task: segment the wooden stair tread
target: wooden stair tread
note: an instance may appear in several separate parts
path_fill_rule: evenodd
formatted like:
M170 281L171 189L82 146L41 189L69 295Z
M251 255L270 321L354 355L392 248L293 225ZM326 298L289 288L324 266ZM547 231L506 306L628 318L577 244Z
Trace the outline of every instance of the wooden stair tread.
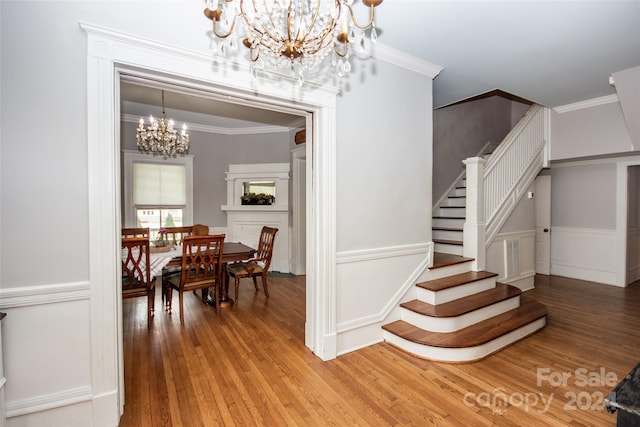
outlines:
M434 292L458 286L488 278L498 276L498 274L496 273L485 271L472 271L445 277L438 279L416 284L417 286Z
M402 307L412 311L426 316L442 318L459 316L473 311L517 296L522 293L519 288L507 284L497 283L495 288L484 291L462 298L442 304L434 305L418 300L409 301L400 305Z
M431 218L436 219L466 219L466 217L448 216L434 216Z
M439 239L433 239L433 242L436 243L453 245L462 246L464 242L460 241L449 240Z
M446 196L449 198L466 198L466 196Z
M445 253L439 252L434 252L434 257L433 264L429 269L433 269L445 267L462 263L474 261L474 258L463 257L463 256Z
M406 340L427 346L447 348L467 348L482 345L539 319L547 315L547 311L545 306L530 298L521 295L521 303L520 307L454 332L444 333L432 332L421 329L401 320L383 326L383 329Z

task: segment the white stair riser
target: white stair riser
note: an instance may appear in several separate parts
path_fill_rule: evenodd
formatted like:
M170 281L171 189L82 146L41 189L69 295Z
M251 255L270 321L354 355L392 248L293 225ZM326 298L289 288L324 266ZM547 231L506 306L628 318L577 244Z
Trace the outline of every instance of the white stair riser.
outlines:
M448 206L465 207L466 205L466 198L462 197L448 197L443 201L442 206Z
M454 332L477 323L519 307L520 303L520 295L501 301L485 307L454 317L434 317L426 316L401 307L401 320L402 320L424 330L435 332Z
M450 288L437 291L431 291L417 286L417 299L428 303L434 305L440 304L451 301L481 292L495 287L496 280L494 276Z
M458 231L446 230L433 230L432 238L435 240L450 240L463 242L463 230Z
M442 218L433 218L432 223L432 227L453 228L458 228L462 229L466 220L461 218L460 219Z
M435 212L435 216L449 217L462 218L466 218L466 208L462 207L458 207L448 208L438 207Z
M423 358L436 361L455 362L467 362L481 359L529 335L542 328L546 325L546 317L543 317L522 327L479 346L466 348L451 348L437 347L424 345L409 341L387 331L383 331L383 339L387 342L407 352Z
M424 282L454 275L459 274L470 271L470 263L466 262L438 268L432 269L427 269L418 279L416 283Z
M449 192L448 196L466 196L466 187L462 188L455 188Z
M454 245L439 243L435 243L434 250L437 252L445 253L449 254L462 256L463 254L463 246L461 245Z

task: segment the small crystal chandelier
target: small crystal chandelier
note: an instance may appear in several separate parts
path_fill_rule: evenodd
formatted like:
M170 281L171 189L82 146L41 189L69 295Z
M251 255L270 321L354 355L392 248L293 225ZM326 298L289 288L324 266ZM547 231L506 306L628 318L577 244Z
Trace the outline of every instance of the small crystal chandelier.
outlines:
M149 117L150 126L144 128L144 119L141 117L137 131L137 146L139 151L157 154L161 154L165 157L172 156L176 154L184 154L188 152L189 146L189 138L186 125L184 123L180 135L174 128L174 122L172 119L166 120L164 100L164 90L162 90L162 117L159 122L152 116Z
M204 13L213 23L212 34L221 40L219 48L214 39L211 46L215 54L218 50L223 56L227 49L236 51L238 44L238 35L233 36L234 30L242 34L238 27L246 26L242 42L249 50L253 70L262 68L267 65L273 68L290 68L301 84L304 80L304 72L312 69L319 65L329 53L334 52L334 61L339 77L351 70L349 59L349 43L359 43L364 46L364 30L371 28L370 38L374 44L378 38L374 20L374 8L383 2L380 0L361 0L370 10L368 23L362 25L356 21L352 7L353 0L209 0ZM228 43L223 42L229 37Z

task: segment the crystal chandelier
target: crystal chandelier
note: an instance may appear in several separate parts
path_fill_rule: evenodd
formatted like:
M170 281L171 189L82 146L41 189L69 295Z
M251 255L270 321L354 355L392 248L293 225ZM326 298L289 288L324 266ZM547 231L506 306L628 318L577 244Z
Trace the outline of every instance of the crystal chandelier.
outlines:
M178 154L184 154L188 152L189 146L189 136L187 132L186 124L183 125L180 135L174 128L174 122L172 119L166 120L164 100L164 92L162 89L162 118L158 121L152 116L149 117L149 126L144 128L144 118L141 118L137 130L137 146L139 151L157 154L161 154L166 157Z
M312 69L319 65L329 53L334 52L334 61L339 77L351 70L349 59L349 43L359 43L364 47L364 30L371 28L370 37L372 42L376 43L377 35L374 19L374 8L383 2L380 0L361 0L364 6L369 7L369 20L364 25L357 22L352 8L353 0L209 0L204 13L213 23L212 34L221 40L219 48L214 39L212 46L214 53L218 51L224 55L226 50L236 50L238 45L238 37L243 37L242 44L249 49L253 70L262 68L267 65L273 68L290 68L301 84L304 80L304 72ZM228 43L223 41L229 37Z

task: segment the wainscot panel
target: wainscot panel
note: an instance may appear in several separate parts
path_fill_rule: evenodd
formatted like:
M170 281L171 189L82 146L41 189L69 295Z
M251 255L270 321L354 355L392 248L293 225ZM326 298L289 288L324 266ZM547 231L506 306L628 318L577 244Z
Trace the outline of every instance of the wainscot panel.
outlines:
M612 285L616 285L616 232L612 230L571 228L565 227L552 227L551 233L551 274L556 275Z
M534 287L535 266L535 230L526 230L528 231L504 233L498 234L487 250L486 270L500 274L496 280L500 282L510 284L519 288L523 291L529 290Z
M337 254L337 309L338 354L343 354L382 341L382 324L399 318L399 303L414 298L416 293L414 284L429 264L430 243L344 252Z
M8 425L92 425L84 418L90 418L92 397L90 360L91 356L89 302L89 282L76 282L72 283L6 288L0 290L0 309L8 314L3 321L4 363L6 380L5 391L5 406ZM58 419L60 423L52 424L52 419ZM47 358L40 358L45 353Z

